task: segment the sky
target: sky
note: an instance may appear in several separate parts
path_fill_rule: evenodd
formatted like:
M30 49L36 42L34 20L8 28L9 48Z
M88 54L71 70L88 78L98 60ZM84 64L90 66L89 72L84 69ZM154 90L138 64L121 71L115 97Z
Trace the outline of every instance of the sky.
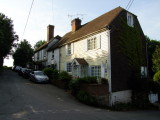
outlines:
M90 21L111 10L119 6L120 6L125 9L130 0L34 0L30 15L27 26L24 33L24 30L29 12L29 11L31 7L32 0L0 0L0 12L4 14L13 20L14 28L14 30L19 37L19 42L24 39L27 39L33 47L35 43L40 40L46 40L47 36L47 27L49 24L55 26L54 33L55 37L57 35L63 36L66 33L70 31L71 31L71 20L77 17L78 17L83 20L82 21L82 25ZM160 15L158 15L160 11L160 0L134 0L128 11L129 11L137 16L141 26L145 35L149 36L151 39L160 40ZM5 59L4 64L4 65L11 66L13 65L13 60L11 56L9 59Z

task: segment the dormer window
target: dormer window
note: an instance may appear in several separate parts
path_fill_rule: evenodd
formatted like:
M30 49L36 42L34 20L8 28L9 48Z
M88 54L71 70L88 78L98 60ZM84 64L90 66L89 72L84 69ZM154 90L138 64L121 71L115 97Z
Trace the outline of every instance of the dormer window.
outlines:
M133 15L129 13L127 13L127 24L131 27L133 27L134 26Z

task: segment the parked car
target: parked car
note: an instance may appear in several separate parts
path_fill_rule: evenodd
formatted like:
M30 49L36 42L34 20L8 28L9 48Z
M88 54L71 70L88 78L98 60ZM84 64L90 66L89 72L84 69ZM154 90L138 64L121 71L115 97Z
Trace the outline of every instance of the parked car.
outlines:
M29 74L34 70L30 69L26 69L24 72L23 77L28 79L29 78Z
M34 71L30 73L29 79L34 82L39 83L48 83L49 81L49 79L47 75L45 75L45 73L41 71Z
M19 72L22 67L20 66L16 66L15 69L16 72Z
M15 71L16 66L14 64L12 67L12 71Z
M27 70L27 68L21 68L21 73L23 77L25 73L25 70Z

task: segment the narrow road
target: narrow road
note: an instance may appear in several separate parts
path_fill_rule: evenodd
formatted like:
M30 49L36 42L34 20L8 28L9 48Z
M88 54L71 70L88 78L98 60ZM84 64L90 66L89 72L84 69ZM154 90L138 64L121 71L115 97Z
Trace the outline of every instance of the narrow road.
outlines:
M0 73L0 120L160 120L160 111L141 111L119 112L115 112L88 106L83 104L79 102L72 96L68 93L52 85L48 84L36 84L31 82L27 79L25 79L20 76L16 73L11 71L5 71L2 73Z

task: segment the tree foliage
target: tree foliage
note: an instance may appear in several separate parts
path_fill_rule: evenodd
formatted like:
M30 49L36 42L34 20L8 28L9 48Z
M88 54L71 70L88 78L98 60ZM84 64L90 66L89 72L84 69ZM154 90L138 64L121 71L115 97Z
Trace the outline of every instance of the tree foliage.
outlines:
M155 51L157 45L159 45L160 47L160 41L150 39L148 36L145 36L147 41L147 46L148 60L148 69L150 77L153 78L154 73L155 73L152 68L153 68L153 65L152 60L153 54Z
M0 67L4 66L3 65L3 60L5 56L6 58L7 54L9 54L13 46L15 46L14 41L17 40L18 40L18 36L15 34L13 26L13 21L9 18L3 14L1 12L0 15Z
M160 84L160 71L156 72L153 78L153 80Z
M160 71L160 46L157 45L154 53L153 54L153 59L152 57L153 65L153 71L156 72Z
M41 46L47 42L45 40L42 40L38 41L34 46L35 51L37 49Z
M14 65L18 65L23 67L27 67L26 66L27 63L32 61L32 57L34 53L32 48L28 41L27 40L23 40L23 42L22 40L20 44L19 44L17 49L13 55L14 63Z

